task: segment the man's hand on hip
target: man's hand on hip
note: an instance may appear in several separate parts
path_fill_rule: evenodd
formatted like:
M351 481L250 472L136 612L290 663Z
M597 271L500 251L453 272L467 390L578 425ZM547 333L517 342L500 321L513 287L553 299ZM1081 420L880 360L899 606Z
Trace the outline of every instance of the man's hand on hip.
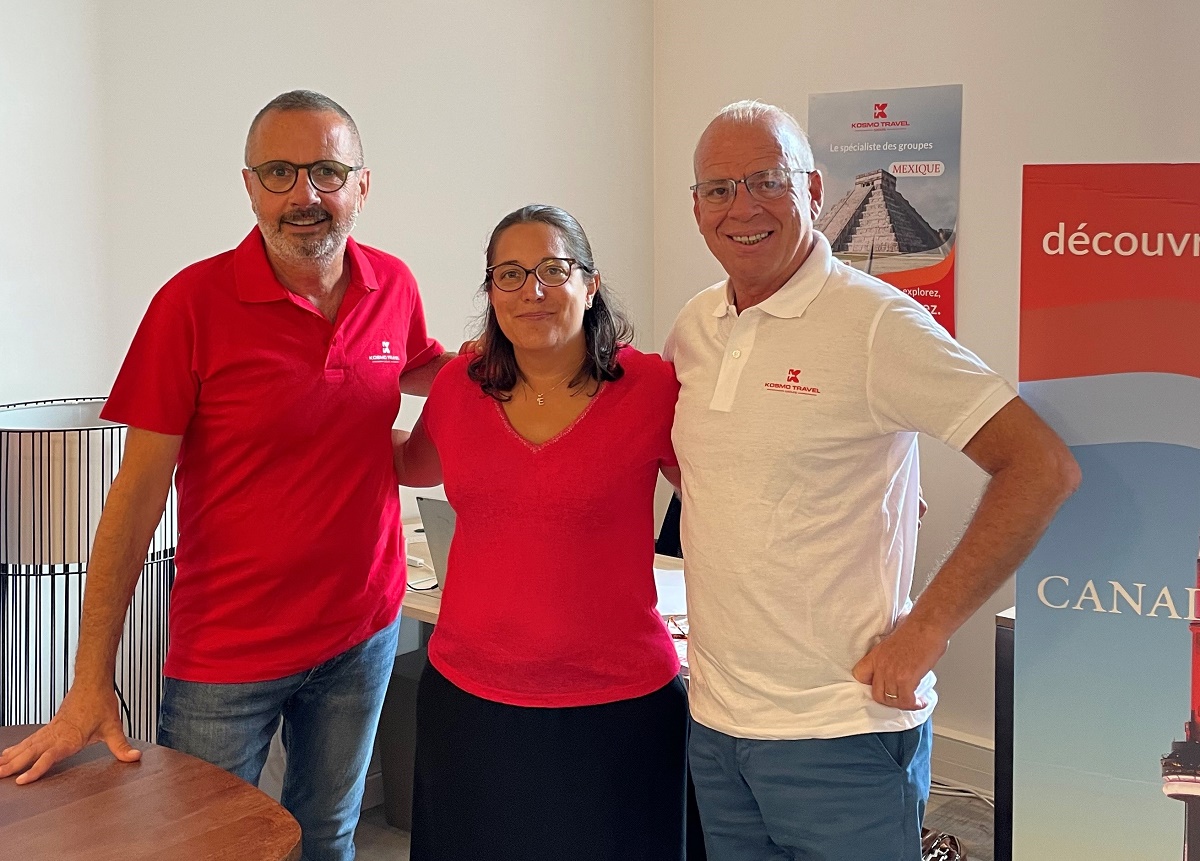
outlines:
M124 763L140 760L141 752L130 745L122 730L116 696L112 690L96 690L74 685L68 693L58 711L50 723L19 743L0 752L0 779L16 774L16 784L27 784L39 779L56 763L75 754L92 742L103 741L115 757Z
M946 651L947 641L940 632L927 631L905 618L898 623L893 632L875 646L851 670L856 680L871 687L873 700L889 707L908 710L919 710L928 706L928 700L916 695L916 688Z

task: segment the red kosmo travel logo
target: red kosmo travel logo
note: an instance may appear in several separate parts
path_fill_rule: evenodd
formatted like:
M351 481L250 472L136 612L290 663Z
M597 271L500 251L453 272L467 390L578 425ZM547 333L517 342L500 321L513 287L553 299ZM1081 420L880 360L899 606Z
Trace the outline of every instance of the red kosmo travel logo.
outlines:
M872 120L851 123L851 129L857 131L879 131L908 128L909 124L908 120L898 119L888 119L888 109L889 103L873 103Z
M818 386L809 386L800 384L801 369L787 368L785 376L785 382L768 381L764 383L764 388L771 391L805 395L814 396L821 394Z

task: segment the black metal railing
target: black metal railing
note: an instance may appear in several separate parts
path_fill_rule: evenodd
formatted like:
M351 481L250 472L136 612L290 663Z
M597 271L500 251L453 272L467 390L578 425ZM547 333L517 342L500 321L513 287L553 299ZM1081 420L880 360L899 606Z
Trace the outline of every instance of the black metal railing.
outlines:
M72 680L91 543L111 483L119 469L127 428L96 420L102 397L35 401L0 406L0 688L3 692L0 725L43 723L52 718ZM114 684L122 705L127 734L136 739L154 741L162 689L161 670L167 647L169 594L174 577L174 551L177 532L174 488L156 529L126 617L118 652ZM38 425L37 418L55 415L66 419Z

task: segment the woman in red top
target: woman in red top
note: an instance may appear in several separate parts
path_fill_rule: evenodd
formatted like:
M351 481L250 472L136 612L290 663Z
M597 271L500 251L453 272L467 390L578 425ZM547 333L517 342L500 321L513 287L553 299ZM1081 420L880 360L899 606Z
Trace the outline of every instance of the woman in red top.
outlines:
M442 482L457 519L440 613L419 688L412 861L583 859L618 861L683 858L687 705L672 639L655 607L653 495L658 473L679 482L669 434L678 387L670 364L624 345L632 338L629 325L609 304L585 234L573 217L554 206L528 206L502 219L489 240L484 288L489 301L481 354L461 356L440 372L411 437L396 449L396 469L402 483L421 487Z

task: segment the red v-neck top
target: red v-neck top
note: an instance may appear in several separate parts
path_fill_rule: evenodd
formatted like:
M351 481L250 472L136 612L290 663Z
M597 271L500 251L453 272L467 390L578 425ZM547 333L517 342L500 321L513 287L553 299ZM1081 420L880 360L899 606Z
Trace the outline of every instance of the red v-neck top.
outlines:
M438 624L429 643L429 660L451 683L476 696L513 705L562 707L599 704L648 694L668 683L680 667L669 633L655 608L653 494L660 465L676 465L669 435L678 387L670 364L627 347L619 355L626 374L618 381L604 384L587 408L564 432L538 446L518 436L498 403L466 377L467 357L456 358L438 376L423 411L423 422L442 459L446 496L458 515Z

